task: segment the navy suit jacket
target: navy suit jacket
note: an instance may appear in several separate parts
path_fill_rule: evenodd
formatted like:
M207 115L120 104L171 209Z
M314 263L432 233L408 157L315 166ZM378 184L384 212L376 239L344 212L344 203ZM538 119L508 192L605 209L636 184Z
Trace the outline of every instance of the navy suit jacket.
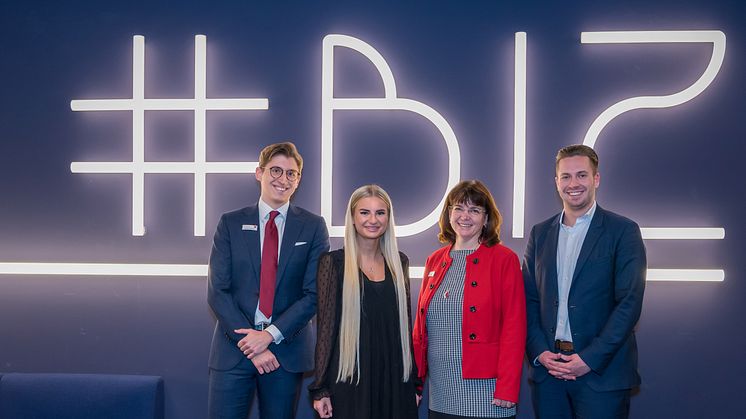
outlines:
M234 333L235 329L252 328L259 297L261 255L258 206L254 205L224 214L220 219L215 235L209 263L208 284L208 303L217 320L210 353L209 367L218 370L228 370L233 368L245 357L236 344L244 335ZM318 257L329 249L328 232L323 218L291 204L287 213L280 251L272 318L272 322L285 337L279 344L271 343L269 348L286 371L301 372L312 370L315 339L315 328L310 323L316 312L316 276Z
M639 227L635 222L597 206L579 255L569 292L568 307L569 319L575 350L592 371L580 378L596 391L626 390L640 384L640 378L637 369L637 350L634 328L640 316L646 279L646 254ZM529 378L536 383L551 377L542 365L534 365L533 361L544 351L556 352L554 346L558 307L558 291L556 259L560 225L560 214L533 227L527 245L523 266L523 271L527 304L527 354L529 362Z

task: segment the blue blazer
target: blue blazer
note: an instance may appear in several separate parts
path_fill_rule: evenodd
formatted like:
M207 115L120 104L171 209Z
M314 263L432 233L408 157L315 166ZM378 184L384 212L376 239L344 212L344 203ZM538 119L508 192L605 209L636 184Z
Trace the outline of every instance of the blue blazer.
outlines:
M582 378L595 392L628 389L640 384L640 378L637 369L637 350L634 329L641 312L646 276L646 252L638 225L633 221L597 206L579 255L569 292L568 307L569 318L575 351L592 370ZM522 267L523 271L527 305L527 354L529 362L529 379L540 383L550 376L544 367L533 362L543 351L556 352L554 346L558 307L558 291L556 259L560 225L560 214L532 227Z
M224 214L220 219L215 235L209 262L208 285L208 303L217 320L213 336L209 362L210 369L227 370L234 368L245 357L236 344L244 335L234 333L235 329L252 328L259 297L261 255L258 206L255 205ZM285 338L278 344L271 343L269 347L285 370L292 372L305 372L313 369L313 359L315 340L315 328L310 323L316 312L316 276L318 257L329 249L328 232L323 218L291 204L288 210L281 244L273 309L272 324L278 328Z

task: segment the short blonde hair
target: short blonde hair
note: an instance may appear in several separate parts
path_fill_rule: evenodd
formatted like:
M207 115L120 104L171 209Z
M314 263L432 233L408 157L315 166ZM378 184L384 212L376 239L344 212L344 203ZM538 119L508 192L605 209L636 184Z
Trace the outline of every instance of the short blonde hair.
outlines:
M259 160L259 167L264 168L272 158L278 155L281 155L295 160L297 164L299 172L302 172L303 164L303 159L296 147L292 142L281 142L265 146L260 153Z

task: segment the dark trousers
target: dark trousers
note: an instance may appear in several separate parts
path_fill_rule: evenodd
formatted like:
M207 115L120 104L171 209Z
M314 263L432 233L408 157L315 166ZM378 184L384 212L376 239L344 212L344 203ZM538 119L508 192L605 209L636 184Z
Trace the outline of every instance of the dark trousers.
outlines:
M258 398L260 419L294 419L302 380L302 373L291 373L281 368L269 373L259 374L252 362L245 358L239 365L229 371L219 371L211 369L209 373L208 414L209 419L247 419L256 392Z
M590 388L581 377L574 381L564 381L550 376L540 383L531 383L533 404L535 413L537 419L625 419L629 417L630 389L617 391L597 392Z

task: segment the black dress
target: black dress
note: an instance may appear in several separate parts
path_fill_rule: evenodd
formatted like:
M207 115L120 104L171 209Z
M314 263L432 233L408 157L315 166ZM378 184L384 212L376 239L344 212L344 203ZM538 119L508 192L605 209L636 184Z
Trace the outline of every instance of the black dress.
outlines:
M371 281L360 272L362 293L359 355L360 359L360 383L336 382L339 358L339 344L338 340L342 303L342 287L344 272L344 251L340 249L320 256L317 278L318 306L318 333L315 358L315 380L308 388L314 400L330 396L333 418L352 419L416 419L418 415L415 397L415 387L416 369L412 360L412 372L407 382L402 381L403 369L398 312L393 277L387 265L384 281L378 282ZM400 253L405 274L408 270L408 258ZM409 288L407 279L407 298L409 314ZM409 337L411 346L411 333L407 332Z

